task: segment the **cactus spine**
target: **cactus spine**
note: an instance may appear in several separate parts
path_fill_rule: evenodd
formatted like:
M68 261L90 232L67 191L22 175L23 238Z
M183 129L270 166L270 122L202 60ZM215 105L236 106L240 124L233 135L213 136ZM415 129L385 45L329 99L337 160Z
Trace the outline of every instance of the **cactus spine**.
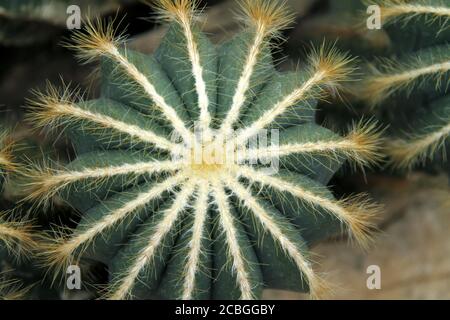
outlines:
M14 258L19 258L25 253L29 254L36 245L32 235L32 229L28 222L20 221L15 221L10 218L11 214L0 213L0 253L5 253ZM16 170L16 166L13 161L11 153L13 144L7 132L0 134L0 175L2 186L4 181L9 173ZM13 300L23 298L27 290L22 288L20 281L10 278L8 273L4 272L0 272L0 300Z

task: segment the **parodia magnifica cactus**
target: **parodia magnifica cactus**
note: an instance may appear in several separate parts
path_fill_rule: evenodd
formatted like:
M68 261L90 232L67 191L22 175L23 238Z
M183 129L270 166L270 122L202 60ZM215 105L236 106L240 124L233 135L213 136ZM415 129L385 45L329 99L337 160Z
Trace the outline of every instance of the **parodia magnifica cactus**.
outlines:
M84 61L101 60L102 93L100 99L84 101L76 94L50 86L47 91L37 94L30 119L38 127L64 128L73 141L78 157L64 168L43 168L29 172L33 177L30 199L42 203L58 193L82 213L81 220L75 230L62 230L46 249L46 263L59 269L85 256L107 263L110 279L103 297L111 299L144 298L205 299L246 299L259 298L264 287L308 291L316 298L326 284L313 269L308 252L308 244L337 232L343 226L355 240L364 246L369 242L377 207L362 196L336 200L326 185L343 161L348 159L359 166L373 164L378 158L379 133L373 123L356 124L344 138L314 124L314 101L336 91L352 70L349 57L325 46L312 52L307 63L296 72L280 73L275 70L269 41L290 23L290 17L281 1L241 0L245 29L230 41L216 48L199 29L196 23L196 2L187 0L158 0L155 5L161 17L172 23L157 53L150 57L127 49L122 36L115 36L112 26L97 22L87 23L85 30L74 34L72 46ZM247 141L267 128L279 130L279 145L270 144L249 152ZM273 173L253 158L279 158L280 171Z
M448 148L450 132L450 97L448 93L450 70L450 30L448 25L450 14L450 0L381 0L368 3L380 5L382 22L391 39L392 45L392 51L396 54L395 58L382 58L379 63L374 64L370 73L362 87L362 97L371 104L380 108L389 114L392 122L391 127L396 136L388 145L388 151L394 164L401 168L409 168L435 160L441 164L447 162L446 155ZM441 158L439 152L445 156Z

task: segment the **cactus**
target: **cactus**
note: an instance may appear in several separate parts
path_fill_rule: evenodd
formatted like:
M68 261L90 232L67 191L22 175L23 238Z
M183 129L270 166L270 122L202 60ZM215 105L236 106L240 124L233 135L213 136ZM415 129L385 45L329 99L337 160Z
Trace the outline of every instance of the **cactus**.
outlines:
M11 220L5 213L0 213L0 257L2 257L6 252L10 257L17 258L25 253L29 253L34 246L36 245L31 233L32 230L30 226L27 222L20 222ZM0 300L21 299L24 295L27 289L21 289L21 284L19 280L11 279L9 274L4 272L0 272ZM15 169L11 154L12 143L8 142L9 138L7 133L2 133L0 139L0 167L1 183L3 183L7 173Z
M31 245L33 244L33 240L31 239L29 227L19 222L14 222L7 218L3 213L0 217L0 244L12 253L20 253L21 250L29 250ZM6 178L6 175L15 168L11 155L12 142L8 142L8 135L4 132L0 138L0 173L2 184Z
M378 207L362 195L336 200L326 185L344 161L348 160L358 166L373 165L379 158L379 131L374 123L362 122L355 124L344 138L314 123L315 103L328 92L336 92L352 71L351 58L326 45L310 54L306 68L285 74L276 71L271 57L272 41L293 20L282 1L242 0L241 18L245 23L244 30L228 42L216 48L196 25L197 1L181 0L158 0L154 5L161 18L170 22L170 28L157 52L152 57L125 48L124 35L116 35L112 26L99 20L88 22L85 29L73 34L71 45L83 62L92 62L100 58L102 90L100 99L85 101L79 91L49 85L46 91L36 92L29 119L36 127L65 131L72 140L78 157L66 166L33 168L26 174L32 178L28 200L44 205L57 194L81 212L81 220L74 230L59 230L47 244L43 256L48 266L57 273L86 256L107 263L110 278L102 297L109 299L141 299L156 298L179 299L260 299L263 287L303 291L317 298L326 288L326 282L314 271L308 249L312 243L336 233L342 226L363 248L369 244ZM279 133L280 143L251 149L247 141L267 128ZM280 158L279 172L268 172L261 162L261 158ZM238 154L244 161L235 161Z
M0 301L3 300L20 300L24 299L28 289L23 289L21 284L20 281L12 279L9 278L8 275L2 274L0 274Z
M394 165L400 168L411 168L424 163L430 163L434 159L442 164L446 162L445 155L449 145L450 127L450 97L447 91L450 77L450 32L448 26L450 14L450 1L428 0L417 1L389 0L373 2L380 6L382 18L385 28L392 40L392 51L398 53L398 57L391 59L380 59L379 63L373 64L360 92L362 98L370 103L373 107L377 107L390 117L396 132L396 136L388 145L388 152ZM404 122L408 123L408 127L401 126ZM441 152L444 157L439 157Z

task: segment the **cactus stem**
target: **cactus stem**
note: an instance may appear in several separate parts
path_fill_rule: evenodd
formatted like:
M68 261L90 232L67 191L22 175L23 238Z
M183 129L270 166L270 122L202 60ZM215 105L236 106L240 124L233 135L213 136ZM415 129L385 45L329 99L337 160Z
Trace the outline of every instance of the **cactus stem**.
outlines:
M192 72L194 76L195 81L195 85L198 97L198 102L200 110L200 115L199 119L201 131L205 133L207 139L209 140L211 132L209 132L211 121L211 115L208 109L209 107L209 100L206 88L206 84L203 77L203 68L200 61L200 55L198 51L197 45L194 39L190 25L186 25L183 23L186 36L187 40L187 47L192 65Z
M339 54L335 48L328 49L323 45L320 50L312 53L309 58L310 63L311 75L302 85L275 104L272 108L267 111L258 119L254 123L242 130L236 139L239 145L243 143L263 129L275 120L279 116L285 112L290 107L296 104L297 102L306 100L310 98L320 96L325 88L335 91L339 86L341 82L346 81L349 74L354 69L349 66L351 60L347 56Z
M63 269L70 261L74 259L74 255L77 251L77 256L81 255L87 246L98 236L104 233L108 229L121 222L128 216L132 214L153 200L159 197L164 192L176 186L186 178L182 175L178 174L150 188L145 192L140 193L137 197L120 208L115 210L100 220L91 223L87 223L82 231L77 231L68 239L63 235L48 244L48 248L44 251L45 253L46 265L55 268L59 271ZM54 275L57 276L58 272Z
M290 240L283 231L283 229L258 202L247 189L234 178L231 176L225 179L227 187L243 202L244 206L250 210L266 231L270 233L276 242L278 242L280 246L293 260L301 273L305 277L310 289L310 294L312 298L318 298L322 293L324 289L324 282L313 270L310 263L299 249L297 245Z
M282 100L277 103L273 108L265 112L261 117L248 127L242 130L242 131L235 140L242 143L256 134L261 130L274 121L277 117L285 112L289 107L293 105L300 100L306 99L311 92L315 85L321 83L324 78L324 74L322 71L318 71L299 88L287 96Z
M205 81L203 77L203 68L200 59L200 55L198 50L198 46L194 37L191 26L191 21L182 17L185 15L181 15L181 20L179 21L181 24L186 38L187 44L187 49L192 66L192 71L195 81L195 85L198 98L198 103L200 111L200 115L199 119L200 123L200 129L204 132L206 136L205 138L208 139L208 133L211 122L211 116L208 109L209 107L209 100L207 92L206 85Z
M264 33L258 30L255 37L254 42L250 49L249 54L245 63L245 66L238 82L235 93L233 99L232 105L221 127L221 134L228 135L232 129L233 124L236 122L240 115L240 111L246 100L246 94L250 88L250 80L255 66L257 62L257 58L260 51L261 47L264 42Z
M152 162L141 162L116 166L85 168L81 170L53 170L49 169L45 172L42 168L26 170L25 175L31 178L31 182L28 186L30 190L29 195L25 200L35 200L39 199L42 201L43 197L51 197L57 194L60 190L64 189L74 183L86 180L91 180L90 185L94 184L99 185L105 180L118 175L132 175L135 177L144 174L154 174L169 171L175 171L180 169L184 165L180 162L168 161L156 161Z
M147 240L145 245L139 253L133 260L131 267L126 270L123 275L116 279L107 294L107 298L111 300L120 300L128 298L130 296L130 292L136 283L136 280L142 271L155 257L156 250L159 248L165 236L170 232L180 215L187 205L190 197L193 193L195 189L195 180L188 180L181 191L177 195L173 203L170 208L166 210L162 219L157 225L152 233L151 238Z
M200 257L202 253L202 240L205 235L205 227L209 205L208 200L210 190L209 183L200 183L196 202L193 212L194 218L194 223L192 231L192 237L189 244L189 248L190 248L184 272L182 299L185 300L189 300L193 299L195 288L195 281L200 265Z
M348 227L351 235L362 248L367 248L371 241L371 234L374 228L373 221L379 210L378 206L370 204L361 198L347 199L336 201L331 200L316 193L314 193L298 185L295 185L279 178L262 173L250 167L241 166L235 170L237 174L248 179L253 183L257 183L264 186L268 186L276 190L283 192L288 192L309 204L313 207L319 207L324 209L337 218ZM362 205L358 207L357 203Z
M30 106L33 110L28 117L33 124L38 127L48 127L53 130L60 124L73 122L77 124L80 120L96 124L91 126L92 130L107 129L112 129L120 133L123 133L141 142L153 144L157 148L165 150L174 151L178 148L175 144L167 139L156 134L150 130L141 128L137 126L115 119L107 115L85 109L75 104L74 99L74 93L69 93L66 87L62 93L55 86L49 85L45 93L41 92L35 91L35 99L29 101Z
M435 154L438 149L444 146L446 140L450 135L450 121L448 124L436 131L426 134L419 135L414 138L404 140L400 139L391 142L388 146L388 153L391 157L394 165L400 168L409 168L413 166L418 162L425 160L426 158Z
M446 22L450 17L450 8L446 7L443 3L439 4L435 1L427 1L395 0L382 0L380 1L376 1L375 3L381 6L382 18L384 23L388 23L394 20L399 19L409 19L415 16L428 16L433 19L445 19Z
M385 61L386 70L382 72L374 67L373 68L372 76L368 77L364 83L361 94L364 100L368 101L374 107L399 90L413 86L418 81L424 78L431 76L436 78L436 85L440 87L441 79L446 73L450 71L450 61L448 60L443 61L430 65L426 65L418 59L417 63L405 66L400 65L393 62ZM393 65L396 67L389 67L389 65Z
M180 118L173 107L168 105L165 100L156 90L153 84L151 84L147 77L138 70L135 65L129 62L126 57L119 52L117 48L113 48L115 49L111 52L112 57L119 62L119 63L128 74L143 88L150 98L154 101L156 105L164 115L171 123L173 127L182 137L186 142L192 142L193 137L191 132L187 128L183 121Z
M291 23L292 17L287 11L285 4L278 1L268 1L253 0L249 1L245 1L240 5L244 16L249 18L255 24L255 35L254 40L249 49L248 55L246 59L244 68L238 82L230 110L221 126L222 134L228 135L234 123L238 120L241 109L246 100L246 95L250 87L250 80L257 62L262 47L265 43L265 39L269 36L274 36L280 30L286 27Z
M157 0L154 6L157 10L162 18L168 20L172 20L176 22L181 26L185 36L188 55L192 66L192 73L195 80L195 86L198 98L198 104L200 111L199 124L201 129L204 134L205 139L211 138L210 125L212 120L211 115L209 112L209 98L207 92L207 86L203 76L203 68L200 59L200 54L198 50L198 46L192 28L193 17L194 17L197 7L197 1L175 0Z
M118 48L121 40L114 40L113 35L104 31L113 29L111 21L106 28L100 20L94 21L86 25L84 31L75 32L72 38L73 43L65 46L76 49L79 53L79 57L88 61L104 56L108 57L117 62L122 69L141 87L142 87L150 99L154 102L156 106L170 122L173 127L182 137L187 142L193 142L193 136L175 110L172 106L168 105L163 96L159 94L154 86L145 75L138 70L134 64L129 61L125 55L121 54Z
M333 140L328 140L300 143L293 143L277 146L272 146L256 149L255 152L251 152L243 159L248 160L254 160L275 157L282 157L297 154L315 154L328 155L332 157L344 156L348 159L355 161L355 163L362 167L378 163L383 154L380 153L381 143L381 131L377 128L377 124L368 122L366 123L361 122L353 127L346 137Z
M241 299L246 300L251 300L255 298L252 291L252 286L250 280L250 276L246 267L246 261L241 251L237 236L237 231L235 227L236 222L231 213L229 201L222 185L217 181L213 181L213 191L214 197L220 216L221 227L224 232L228 249L227 251L230 261L232 261L233 269L236 274L236 281L241 293Z

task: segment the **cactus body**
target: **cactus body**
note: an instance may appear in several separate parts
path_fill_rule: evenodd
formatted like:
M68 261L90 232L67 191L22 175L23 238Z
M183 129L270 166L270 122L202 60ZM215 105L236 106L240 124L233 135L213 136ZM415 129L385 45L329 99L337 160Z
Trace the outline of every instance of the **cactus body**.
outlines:
M109 299L150 298L186 299L258 299L265 287L309 292L314 297L318 297L325 287L324 280L313 270L307 249L312 243L335 233L343 226L362 246L368 243L372 228L371 219L378 209L362 196L336 200L326 185L343 161L350 159L358 165L372 164L377 158L378 134L374 125L361 123L343 137L313 123L315 101L330 91L336 91L351 71L348 57L325 47L311 53L307 67L297 72L281 73L275 71L269 40L291 20L280 1L242 1L242 13L247 23L245 29L229 42L215 48L195 23L195 0L159 0L156 5L160 15L172 24L158 51L152 57L128 50L109 24L89 23L85 31L75 34L73 47L86 62L101 58L102 95L99 99L84 101L67 89L59 90L50 86L47 92L38 93L30 119L38 126L63 127L74 142L78 157L64 168L43 168L35 173L30 198L42 204L57 193L83 214L76 230L60 233L47 249L47 264L61 269L87 255L108 264L110 279L104 297ZM280 143L256 147L256 159L247 142L264 129L279 130ZM262 158L278 158L281 170L272 173L260 162ZM225 148L231 140L231 155L239 154L245 162L225 158ZM276 131L270 131L269 142Z
M420 1L375 1L380 5L384 26L391 39L392 49L396 56L394 59L380 59L380 63L375 63L363 86L362 97L374 106L378 107L390 119L395 137L389 145L388 150L394 165L401 168L410 168L427 163L431 165L433 160L441 165L447 165L446 154L449 145L450 127L450 108L448 90L450 75L450 32L448 25L450 14L450 1L430 0Z
M36 245L32 237L30 226L24 222L14 221L4 213L0 213L0 261L4 264L6 257L10 258L16 258L24 252L29 253L31 249ZM21 289L21 282L10 277L10 274L0 271L0 300L4 300L21 299L25 293L26 290ZM10 141L7 133L0 134L0 174L1 184L2 186L7 176L15 167L12 161L11 150L12 143Z

